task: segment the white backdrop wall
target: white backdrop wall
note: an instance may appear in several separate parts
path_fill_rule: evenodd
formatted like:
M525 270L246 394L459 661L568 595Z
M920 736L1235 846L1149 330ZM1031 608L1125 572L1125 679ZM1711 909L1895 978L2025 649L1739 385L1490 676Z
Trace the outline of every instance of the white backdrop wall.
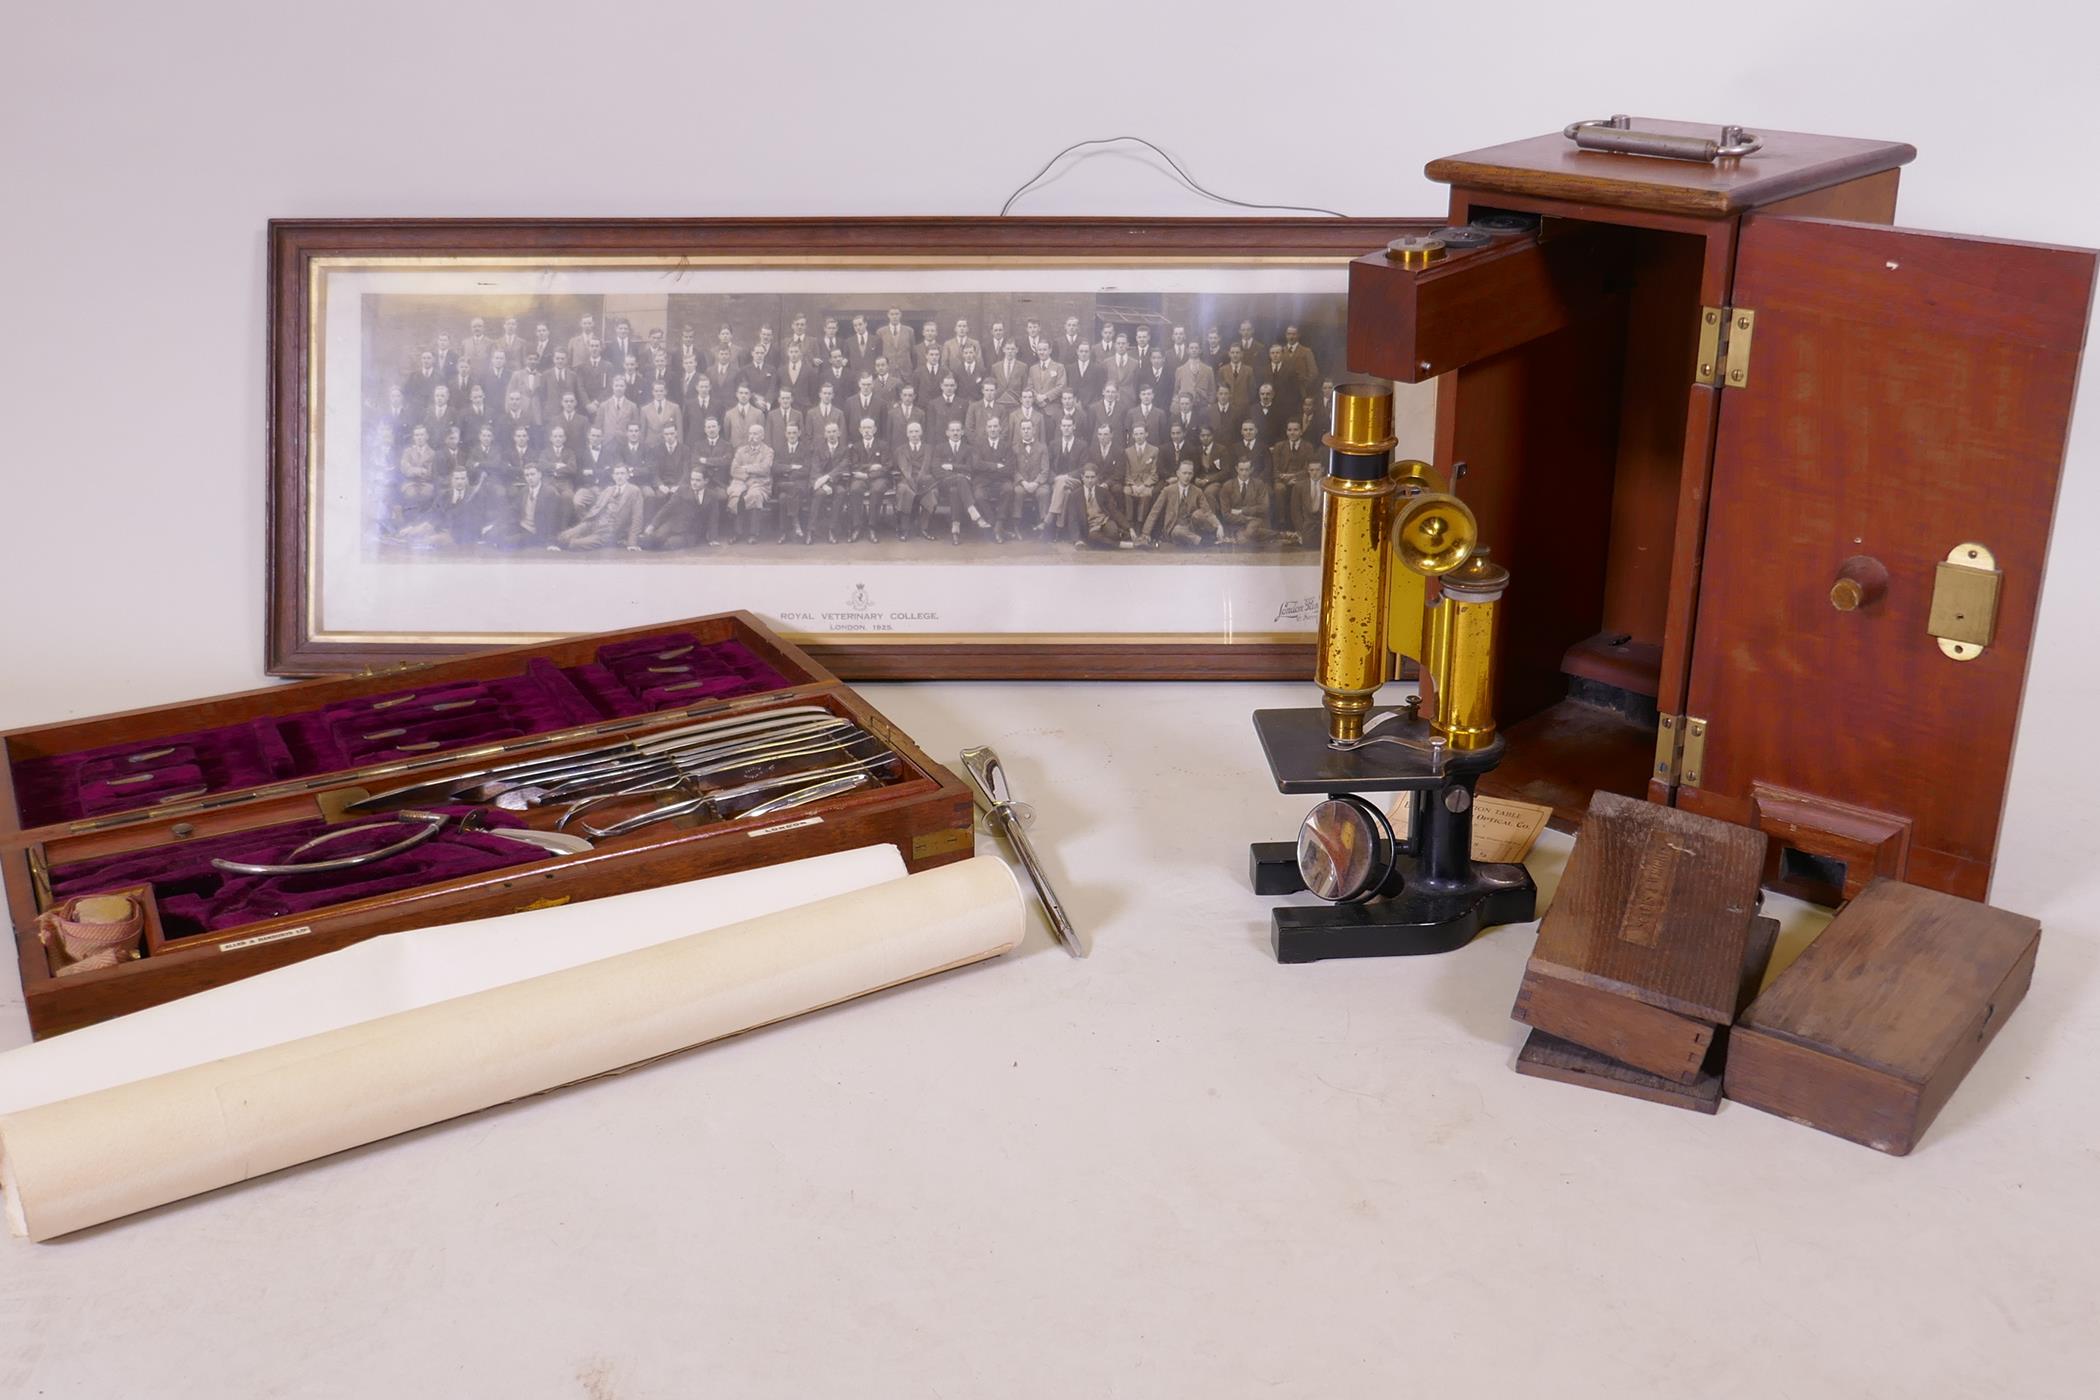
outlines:
M1437 213L1444 195L1419 174L1429 158L1619 110L1911 141L1922 155L1904 174L1900 220L1915 226L2100 246L2100 199L2073 149L2088 115L2094 22L2086 5L1999 4L1982 24L1974 5L1768 1L1745 11L1638 0L1455 7L1287 3L850 4L550 3L125 4L77 0L65 6L10 7L0 126L9 294L0 370L15 407L0 443L0 725L22 724L245 687L262 682L264 450L264 221L274 216L987 214L1059 145L1128 131L1149 135L1223 193L1370 214ZM2080 895L2100 770L2084 717L2100 697L2091 644L2100 522L2099 374L2089 374L2063 495L1997 896L2036 913ZM1211 214L1139 154L1112 154L1070 168L1020 207L1027 213Z

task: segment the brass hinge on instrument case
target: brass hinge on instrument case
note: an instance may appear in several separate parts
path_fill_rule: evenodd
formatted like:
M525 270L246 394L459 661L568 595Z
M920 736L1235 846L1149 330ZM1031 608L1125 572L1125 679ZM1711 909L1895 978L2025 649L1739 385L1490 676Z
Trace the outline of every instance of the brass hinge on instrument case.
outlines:
M1756 312L1750 308L1702 307L1699 328L1695 384L1712 387L1743 388L1747 385Z
M1663 783L1695 788L1699 787L1708 725L1703 718L1677 715L1662 715L1659 721L1653 778Z

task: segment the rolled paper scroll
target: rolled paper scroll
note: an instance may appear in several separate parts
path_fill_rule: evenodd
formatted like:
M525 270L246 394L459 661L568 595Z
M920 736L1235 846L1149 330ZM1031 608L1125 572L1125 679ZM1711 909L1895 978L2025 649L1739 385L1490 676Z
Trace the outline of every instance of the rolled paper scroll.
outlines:
M0 1116L0 1184L11 1229L40 1241L458 1116L593 1077L1007 951L1020 941L1025 923L1019 886L1003 863L982 857L548 974ZM607 911L618 897L587 906Z

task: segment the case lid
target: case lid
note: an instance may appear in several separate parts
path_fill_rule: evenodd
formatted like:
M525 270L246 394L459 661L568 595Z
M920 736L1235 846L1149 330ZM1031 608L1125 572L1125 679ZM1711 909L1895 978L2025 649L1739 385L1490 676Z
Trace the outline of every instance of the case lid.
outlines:
M1902 143L1750 128L1763 144L1754 154L1706 163L1660 157L1582 150L1561 131L1434 160L1425 169L1431 179L1471 189L1663 213L1720 218L1907 164L1917 155L1914 147ZM1633 129L1673 136L1717 137L1720 125L1634 117Z
M522 646L372 676L310 681L0 734L0 838L51 827L76 832L157 820L341 783L412 771L471 755L498 758L577 731L609 732L680 719L807 685L832 683L835 678L747 614L725 614L645 628Z
M1732 294L1736 314L1754 314L1754 338L1742 386L1710 390L1718 420L1685 712L1705 721L1700 800L1745 801L1768 789L1829 797L1887 819L1897 851L1880 872L1972 897L1984 895L1995 850L2097 268L2094 252L1816 219L1755 214L1742 222ZM1876 592L1832 596L1846 569L1870 568L1884 583ZM1936 640L1951 626L1982 626L1989 641L1978 645ZM1951 573L1974 549L1976 571ZM1862 859L1825 840L1826 854ZM1963 581L1983 592L1964 603Z
M1992 1020L1994 999L2033 950L2041 934L2038 920L1990 906L1893 880L1879 880L1854 899L1745 1012L1739 1026L1780 1037L1922 1085L1978 1033L1978 1019Z

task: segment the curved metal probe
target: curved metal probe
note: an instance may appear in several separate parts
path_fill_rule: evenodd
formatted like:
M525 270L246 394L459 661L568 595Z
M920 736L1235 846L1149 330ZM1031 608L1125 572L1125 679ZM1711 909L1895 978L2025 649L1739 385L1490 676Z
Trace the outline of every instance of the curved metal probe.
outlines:
M230 873L265 876L310 873L347 869L377 862L405 852L435 837L449 818L443 812L404 811L393 821L366 823L325 832L293 849L283 863L242 862L213 857L211 864L216 869ZM425 824L403 840L373 851L318 861L298 862L297 857L322 845L350 835L415 821Z

